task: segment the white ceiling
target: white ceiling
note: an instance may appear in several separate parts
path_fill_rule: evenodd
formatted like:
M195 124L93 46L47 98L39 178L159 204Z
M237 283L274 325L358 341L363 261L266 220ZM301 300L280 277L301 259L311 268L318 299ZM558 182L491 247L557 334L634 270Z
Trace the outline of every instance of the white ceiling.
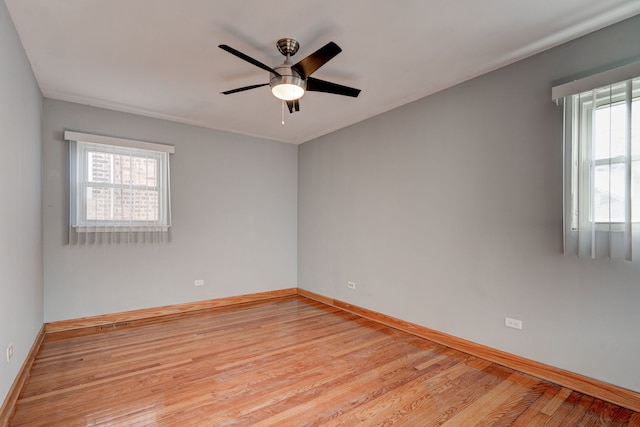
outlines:
M246 0L5 0L45 97L112 109L292 143L301 143L368 118L616 22L640 13L640 0L382 0ZM296 62L332 40L344 50L312 76L363 90L358 99L310 91L301 100L301 112L285 115L286 125L281 125L281 103L271 95L268 86L227 96L219 92L239 87L268 82L270 74L216 47L225 43L268 65L275 66L284 61L274 43L283 36L298 39L302 48L292 59Z

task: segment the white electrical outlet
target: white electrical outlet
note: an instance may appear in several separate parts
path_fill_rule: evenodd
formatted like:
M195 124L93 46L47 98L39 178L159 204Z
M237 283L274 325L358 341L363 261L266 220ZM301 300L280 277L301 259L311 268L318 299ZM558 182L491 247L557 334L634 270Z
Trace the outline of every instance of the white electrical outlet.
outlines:
M194 282L194 286L203 286L204 284L204 280L195 280Z
M507 317L505 317L505 326L516 329L522 330L523 326L522 325L522 321L520 320Z
M7 362L10 362L13 356L13 351L14 351L12 342L10 343L7 348L6 354Z
M356 286L355 282L348 281L350 282L347 283L347 287L350 289L355 290L356 288Z

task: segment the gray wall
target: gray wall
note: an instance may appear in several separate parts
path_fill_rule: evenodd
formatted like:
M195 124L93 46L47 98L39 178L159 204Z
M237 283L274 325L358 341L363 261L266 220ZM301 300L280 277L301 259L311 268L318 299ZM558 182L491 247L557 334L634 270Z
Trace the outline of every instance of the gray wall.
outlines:
M562 255L562 115L550 98L552 82L640 55L640 16L588 36L300 146L298 286L482 344L632 389L640 392L640 267L629 263L578 259ZM504 316L524 320L522 332L504 327ZM356 291L347 290L347 280L356 282Z
M297 146L258 139L70 103L45 99L43 127L44 227L45 322L292 287L297 284ZM176 145L176 154L171 157L172 222L172 243L146 244L68 245L68 143L63 140L62 133L65 129ZM204 287L193 287L195 279L204 279Z
M0 1L0 187L2 198L0 205L0 403L4 400L42 325L43 295L41 204L41 131L42 97L27 59L4 2ZM10 363L6 363L5 352L9 343L14 343L14 357Z

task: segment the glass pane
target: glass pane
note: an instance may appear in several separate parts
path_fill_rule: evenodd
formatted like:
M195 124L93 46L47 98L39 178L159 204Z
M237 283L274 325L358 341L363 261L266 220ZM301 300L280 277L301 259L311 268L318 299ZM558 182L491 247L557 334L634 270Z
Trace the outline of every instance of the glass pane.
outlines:
M88 182L97 183L109 183L113 180L111 175L113 160L113 156L110 154L102 152L96 152L88 151Z
M626 127L627 120L626 113L627 109L624 103L617 104L600 107L596 110L595 117L595 160L606 159L611 157L624 156L626 153Z
M149 190L123 190L122 195L127 212L127 218L131 218L132 221L157 221L159 218L158 203L159 199L157 191Z
M109 221L112 217L111 211L113 204L113 198L110 189L103 188L87 187L87 220L94 221Z
M157 174L158 166L158 159L135 156L131 156L127 154L118 153L88 152L88 182L93 183L105 183L119 185L150 186L155 188L158 184L158 178Z
M157 159L140 157L132 157L132 166L131 171L133 178L133 185L150 186L156 186L156 171Z
M111 188L87 187L87 220L92 221L159 221L159 192L154 190L140 190L124 188Z
M596 166L594 172L594 218L596 222L624 222L625 210L625 182L624 178L625 164L612 164L611 166L607 165Z
M114 179L112 183L115 184L130 185L131 178L130 169L130 156L121 154L115 154L114 157Z

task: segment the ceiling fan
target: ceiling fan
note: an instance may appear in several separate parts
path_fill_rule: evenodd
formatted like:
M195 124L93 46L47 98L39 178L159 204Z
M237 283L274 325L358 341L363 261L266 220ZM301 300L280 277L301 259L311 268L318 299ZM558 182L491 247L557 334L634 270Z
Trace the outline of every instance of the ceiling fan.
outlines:
M269 85L274 96L286 102L290 113L300 110L299 99L308 91L315 91L353 97L357 97L361 90L310 77L314 72L342 51L336 43L330 42L316 51L295 64L291 64L290 58L299 51L299 42L291 38L284 38L277 41L277 47L280 53L286 58L283 64L271 68L263 63L225 44L218 45L220 48L262 69L270 72L270 83L257 84L238 88L222 92L222 94L227 95Z

